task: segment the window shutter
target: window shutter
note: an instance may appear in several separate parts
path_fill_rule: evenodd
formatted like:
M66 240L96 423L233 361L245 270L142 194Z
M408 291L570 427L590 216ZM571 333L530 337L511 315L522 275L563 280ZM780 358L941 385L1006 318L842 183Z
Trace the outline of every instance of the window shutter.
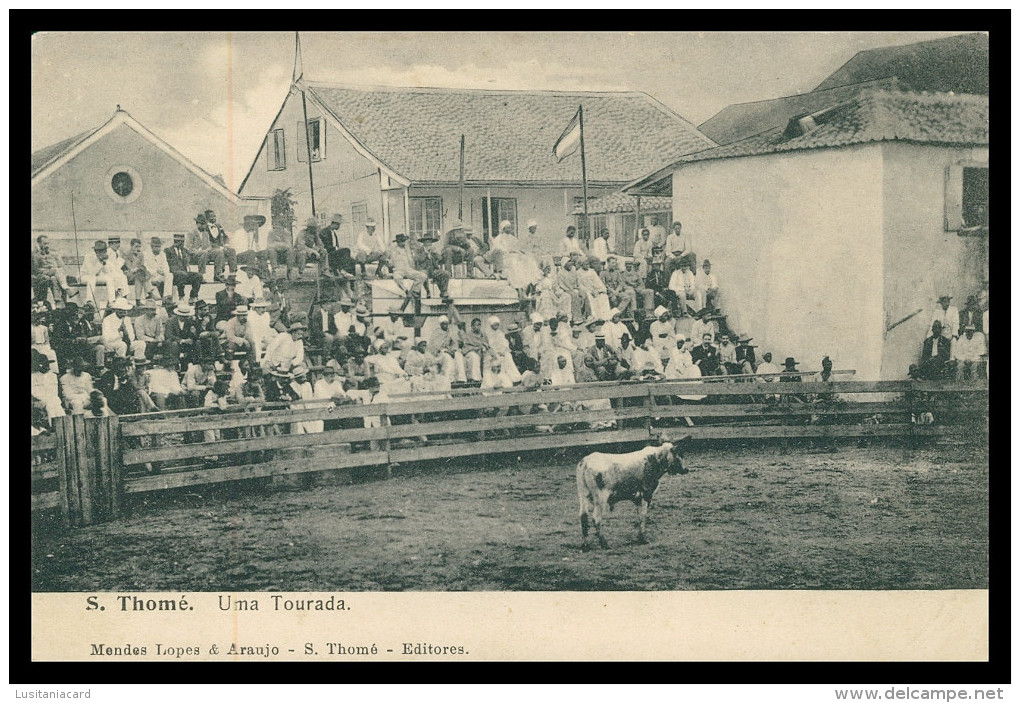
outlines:
M266 156L266 164L267 170L274 170L274 161L272 152L273 142L273 135L271 131L264 141L263 149Z
M308 145L306 134L306 127L304 121L297 121L297 128L296 136L297 140L296 144L297 156L297 160L303 163L307 162L307 153Z
M322 118L318 118L319 128L319 139L320 143L319 147L320 155L320 159L326 159L326 133L327 129L325 120Z
M946 169L945 194L945 231L959 231L963 225L963 166L958 164L951 164Z

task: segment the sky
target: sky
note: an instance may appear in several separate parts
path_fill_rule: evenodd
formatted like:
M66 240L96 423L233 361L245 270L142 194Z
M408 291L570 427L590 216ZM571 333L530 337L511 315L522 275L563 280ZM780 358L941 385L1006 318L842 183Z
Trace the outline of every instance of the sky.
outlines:
M961 32L703 33L517 33L421 32L301 33L304 78L356 85L418 86L504 89L637 90L651 94L697 126L729 104L808 92L859 51L965 33ZM103 124L118 105L209 173L222 176L231 189L239 186L289 88L294 64L294 32L124 33L37 33L32 41L32 151Z

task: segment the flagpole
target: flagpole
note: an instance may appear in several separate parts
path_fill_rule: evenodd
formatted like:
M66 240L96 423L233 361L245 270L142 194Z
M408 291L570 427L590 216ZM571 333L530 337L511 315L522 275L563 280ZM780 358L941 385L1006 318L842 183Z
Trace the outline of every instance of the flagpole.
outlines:
M586 163L584 133L583 104L578 109L579 121L580 143L582 175L584 208L584 227L585 243L590 249L590 226L588 210Z
M463 223L464 192L465 188L465 137L462 133L460 141L460 158L459 181L459 196L458 219Z
M310 148L310 137L308 127L307 105L305 90L298 85L298 81L303 77L303 65L298 65L301 60L300 39L298 30L295 34L296 47L294 74L294 85L298 87L301 93L304 124L305 140L309 184L310 188L310 202L312 215L315 219L317 215L315 202L313 172L312 160ZM320 274L323 262L319 261L316 267L316 299L320 299L321 291Z

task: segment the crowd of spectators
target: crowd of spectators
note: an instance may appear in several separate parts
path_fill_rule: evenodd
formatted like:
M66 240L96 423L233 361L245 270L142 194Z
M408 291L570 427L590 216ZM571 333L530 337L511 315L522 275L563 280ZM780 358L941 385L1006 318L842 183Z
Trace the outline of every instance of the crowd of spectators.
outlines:
M780 369L768 352L759 357L751 336L732 332L722 311L720 284L709 260L699 261L679 221L668 235L658 226L641 230L631 258L613 254L606 230L588 246L568 227L556 255L542 256L523 246L507 220L487 243L461 222L451 222L444 237L425 235L413 241L401 232L386 246L369 219L353 250L342 245L343 216L336 215L325 228L310 220L295 240L274 231L262 238L263 216L247 216L241 229L229 236L209 210L196 217L195 231L173 235L173 241L132 239L123 255L117 237L96 241L73 277L42 235L33 252L32 370L33 432L45 431L49 420L63 414L117 414L278 401L314 403L381 402L421 393L443 394L456 386L476 386L487 392L513 387L563 386L587 382L737 376L741 380L800 381L797 361L789 356ZM987 286L982 296L971 296L961 313L943 296L919 362L910 372L916 378L987 375ZM504 279L520 293L522 313L465 317L447 294L453 276ZM373 315L367 266L374 276L391 277L410 299L428 293L441 298L443 307L430 334L421 336L422 317L401 312ZM287 298L285 279L301 275L308 261L316 262L323 277L333 282L307 312L293 309ZM222 288L210 304L200 296L207 265ZM295 423L291 431L320 432L322 423ZM605 403L597 399L582 405L595 410ZM568 404L530 409L556 411ZM538 224L527 223L532 242Z

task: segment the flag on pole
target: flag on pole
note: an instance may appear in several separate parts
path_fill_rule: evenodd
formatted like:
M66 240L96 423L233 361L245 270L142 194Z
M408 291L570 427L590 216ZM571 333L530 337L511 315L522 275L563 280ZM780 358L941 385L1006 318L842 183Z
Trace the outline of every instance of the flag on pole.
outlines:
M295 31L296 46L295 51L295 60L292 79L292 82L295 83L303 77L303 71L301 49L299 32Z
M559 162L578 151L581 141L581 124L580 120L581 110L579 108L566 128L557 141L553 148L553 152Z

